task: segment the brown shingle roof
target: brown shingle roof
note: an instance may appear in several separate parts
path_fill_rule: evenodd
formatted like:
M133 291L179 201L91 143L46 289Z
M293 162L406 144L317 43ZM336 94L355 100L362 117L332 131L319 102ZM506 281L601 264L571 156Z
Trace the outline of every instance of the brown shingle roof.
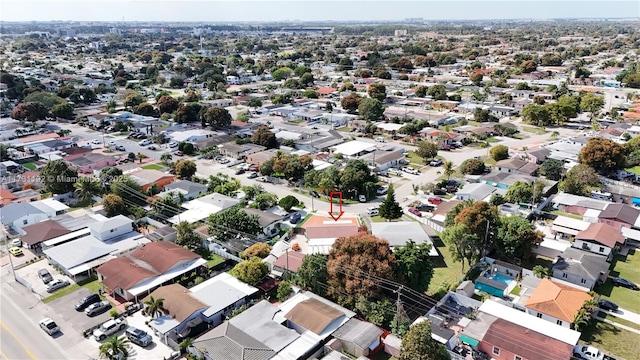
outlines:
M283 254L274 262L274 266L276 266L293 272L297 272L302 263L302 261L305 256L303 253L294 251L288 251L287 253Z
M590 295L584 291L577 289L573 287L554 282L548 279L543 279L539 284L525 304L525 307L570 323L573 323L575 316L583 305L586 300L592 299Z
M48 220L27 226L21 228L27 233L20 239L24 242L31 245L70 233L71 231L52 220Z
M191 291L179 284L169 284L161 287L152 292L144 301L147 301L151 295L156 299L164 299L163 306L174 319L180 322L184 321L186 319L196 311L208 307L207 305L191 295Z
M519 356L524 359L553 360L569 359L572 356L573 346L563 342L502 319L496 319L489 327L482 340L485 342Z
M138 263L128 257L120 257L107 261L96 269L96 272L102 275L103 279L102 283L108 288L113 290L119 288L126 290L131 288L135 285L146 279L154 277L158 275L158 273L144 266L145 264Z
M345 315L344 313L316 299L310 298L299 303L290 311L284 317L298 325L319 335L333 321Z
M626 204L614 204L610 204L600 213L599 218L608 219L615 219L631 225L633 225L637 219L640 214L640 210Z
M131 257L144 261L159 273L163 273L181 261L196 259L200 257L199 255L175 244L170 242L160 241L162 242L152 242L130 254Z
M619 229L604 223L593 223L585 230L581 231L576 235L575 240L581 240L594 241L607 246L613 249L618 243L620 244L624 243L625 239L621 233Z

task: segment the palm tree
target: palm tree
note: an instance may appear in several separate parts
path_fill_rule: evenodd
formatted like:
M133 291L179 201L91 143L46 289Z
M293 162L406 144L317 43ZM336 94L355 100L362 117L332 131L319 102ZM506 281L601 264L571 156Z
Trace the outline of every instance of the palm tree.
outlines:
M177 242L181 242L184 238L188 237L193 230L192 224L186 221L182 221L177 224L173 226L175 227L177 234Z
M166 310L163 305L164 299L162 298L154 299L154 297L150 295L149 300L148 300L143 303L147 306L145 310L145 313L153 318L153 316L157 314L161 316Z
M447 181L455 172L455 170L451 161L445 161L443 165L443 173L445 177L446 175Z
M172 159L172 154L168 152L166 152L161 155L160 159L163 163L168 164Z
M535 276L539 278L548 278L550 274L550 272L548 268L540 265L535 265L532 270Z
M91 206L93 203L93 195L98 195L101 191L101 184L92 177L80 177L74 185L75 190L74 191L78 199L82 203L89 203Z
M129 353L129 340L123 337L118 337L117 335L107 340L107 341L100 345L99 349L101 358L105 358L109 360L124 360L128 359Z

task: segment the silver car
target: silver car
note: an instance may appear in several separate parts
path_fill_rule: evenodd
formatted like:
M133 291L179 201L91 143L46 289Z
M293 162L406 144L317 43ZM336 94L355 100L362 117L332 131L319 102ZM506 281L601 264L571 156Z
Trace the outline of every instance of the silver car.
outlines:
M60 279L56 279L48 284L47 287L47 292L52 293L62 288L70 285L70 282L66 280Z

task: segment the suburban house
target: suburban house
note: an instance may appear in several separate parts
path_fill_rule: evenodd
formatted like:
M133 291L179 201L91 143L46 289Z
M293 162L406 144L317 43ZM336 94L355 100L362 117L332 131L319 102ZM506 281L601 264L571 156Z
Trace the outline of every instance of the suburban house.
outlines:
M245 208L244 210L247 214L252 215L257 215L259 224L262 228L264 236L269 238L277 234L280 230L283 218L282 216L276 214L253 208Z
M592 298L587 292L571 286L566 285L547 279L542 279L524 305L527 313L566 328L570 328L578 312L582 307L586 301Z
M568 239L573 236L574 238L580 232L585 230L589 227L591 223L585 221L572 218L565 216L557 216L554 220L551 229L552 234L554 235L554 239L558 238L563 239Z
M357 218L344 215L338 221L334 221L331 217L323 215L312 215L304 224L302 227L305 231L305 234L308 242L309 254L313 254L318 253L327 255L336 239L342 237L347 237L357 234L359 227Z
M431 130L431 131L423 133L424 138L429 141L435 142L441 145L447 144L451 145L455 143L462 143L466 137L466 135L453 132L447 132L439 130Z
M252 153L246 155L246 162L252 164L260 166L266 162L274 157L279 150L277 149L268 149L266 150Z
M190 200L194 199L207 192L207 186L202 184L193 182L188 180L179 180L165 186L164 191L156 195L158 197L163 198L168 195L172 196L177 200L179 199Z
M336 131L331 130L318 134L308 134L300 139L295 141L294 147L299 150L305 150L309 152L309 153L313 153L329 151L330 148L344 142L344 138Z
M168 219L169 222L176 224L182 221L186 221L192 223L206 219L210 215L223 211L239 203L240 200L218 193L214 193L191 200L180 205L183 209L188 209L184 212Z
M383 330L374 324L354 318L350 318L346 323L336 330L333 334L334 339L328 344L331 348L342 351L357 357L366 357L381 344L381 337Z
M101 153L90 152L90 153L71 155L64 157L64 161L71 167L75 168L79 173L86 174L92 174L94 170L99 171L108 166L116 166L116 157L105 155Z
M0 211L0 220L5 227L12 231L23 234L22 227L29 225L34 224L61 214L65 213L69 207L66 205L52 198L48 198L43 200L25 203L15 203L2 207Z
M333 154L341 154L350 159L354 158L358 158L363 155L376 150L376 145L371 143L355 140L336 145L330 149Z
M41 194L33 189L27 189L13 192L13 193L8 190L4 189L0 189L0 208L6 205L13 203L24 203L37 201L41 200Z
M208 100L201 103L205 106L210 107L224 108L229 107L234 105L234 103L233 99L216 99L212 100Z
M545 320L502 304L497 301L488 299L478 309L476 317L463 327L459 340L489 355L492 359L501 360L551 360L570 359L573 354L573 348L577 344L581 334L567 327L551 326Z
M41 248L41 243L47 240L70 233L71 231L51 219L48 219L35 224L25 226L21 230L26 234L21 237L21 240L25 247L39 251Z
M174 141L179 142L188 142L192 143L206 139L218 134L210 130L202 129L192 129L194 130L189 130L173 131L167 135Z
M431 245L430 252L430 256L438 256L438 252L431 239L421 224L413 221L401 221L397 222L371 222L371 232L374 236L386 240L392 248L397 248L404 247L408 241L413 241L416 245L427 244Z
M574 214L582 215L589 210L595 210L600 211L605 209L610 203L608 201L590 198L561 192L556 195L551 201L553 203L553 207L562 211Z
M587 251L573 247L569 247L556 258L552 267L552 277L584 288L593 289L596 284L606 281L609 271L609 264L605 256L600 255Z
M324 351L321 346L342 326L355 316L354 313L310 292L300 291L278 306L265 301L260 302L195 340L188 350L190 353L208 360L227 359L265 360L270 359L301 359L312 358Z
M128 301L135 300L150 294L152 290L181 276L186 273L196 271L206 264L206 260L189 250L170 242L150 242L139 249L127 255L111 259L96 269L99 279L112 295Z
M495 165L495 167L498 171L517 174L527 175L531 176L535 174L538 170L538 166L533 162L527 161L519 158L515 158L506 159L498 161Z
M152 320L149 325L165 344L174 346L187 337L194 337L210 327L217 326L223 322L228 314L245 304L260 291L256 288L246 284L227 273L222 273L189 289L177 283L162 286L153 291L150 295L157 299L164 299L163 305L166 311L161 315Z
M144 236L133 230L133 221L123 215L118 215L109 219L100 215L94 215L94 219L99 219L79 229L43 242L43 252L50 262L58 267L66 274L74 277L81 274L90 274L97 267L115 257L131 251L149 242Z
M640 209L634 207L626 204L609 203L604 210L602 210L598 216L598 222L607 224L619 229L623 227L640 229Z
M604 255L610 262L616 250L619 250L621 246L625 244L625 238L620 231L620 229L604 223L591 223L587 229L583 230L576 234L575 239L572 245L575 248L586 250L597 254Z
M234 142L228 142L218 146L218 150L222 155L230 157L236 159L244 158L248 155L265 150L266 150L266 147L259 145L247 143L248 144L237 144Z
M172 183L175 179L174 175L157 170L149 169L144 169L136 171L129 173L129 174L134 181L140 185L143 192L146 192L150 187L155 186L159 189L163 188L167 185Z
M296 273L300 267L305 256L306 255L299 251L289 251L287 248L286 251L278 257L276 259L273 263L272 268L272 274L281 277L286 273L284 272L292 273Z
M469 184L465 184L465 186L457 190L455 195L455 199L460 200L467 200L471 199L477 201L483 201L488 199L492 194L498 190L498 189L492 186L488 185L484 183L473 183Z
M385 172L389 169L401 165L400 161L405 158L404 154L400 151L396 150L388 151L384 151L378 150L361 157L361 159L367 162L367 164L380 172Z

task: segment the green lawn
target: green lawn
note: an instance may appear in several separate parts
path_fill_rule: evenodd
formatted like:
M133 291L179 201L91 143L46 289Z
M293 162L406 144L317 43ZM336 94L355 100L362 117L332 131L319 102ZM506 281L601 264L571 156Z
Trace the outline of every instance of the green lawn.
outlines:
M527 126L522 127L523 131L539 135L545 134L548 132L542 128Z
M627 359L637 359L638 354L640 354L640 343L638 334L618 328L613 325L598 321L594 321L589 326L582 331L582 335L580 339L580 344L592 345L604 350L611 352L613 356L621 357Z
M632 172L636 174L640 175L640 165L638 165L633 167L627 168L626 169L627 171Z
M516 288L515 286L511 292L511 294L516 295L514 296L519 296L521 290L520 286L516 286Z
M502 141L493 137L490 137L484 140L489 143L496 143Z
M612 301L622 308L629 310L633 312L640 313L640 304L638 292L633 290L618 286L614 286L609 280L606 283L596 288L601 297ZM622 277L636 283L640 283L640 271L637 270L640 268L640 254L632 249L626 257L617 255L612 262L610 276Z
M22 164L24 167L32 171L36 170L36 165L33 163L30 162Z
M421 166L425 164L425 163L424 159L419 156L413 151L409 151L408 154L409 154L408 157L409 162L412 164L420 165Z
M579 215L565 212L560 210L554 210L550 213L559 216L563 216L579 220L583 220L583 217Z
M57 291L51 295L47 297L42 299L42 303L48 303L54 300L62 297L74 292L82 287L88 288L91 292L97 293L102 286L102 284L98 281L96 277L91 277L75 284L74 284Z
M444 283L450 284L455 282L456 283L464 277L464 273L461 271L462 267L460 262L455 262L447 247L440 238L434 237L434 243L440 255L437 258L433 259L434 274L427 292L428 295L432 295L437 292L440 286ZM465 272L469 267L465 265Z
M152 170L160 170L164 168L164 166L159 164L149 164L141 167L143 168L141 169Z

